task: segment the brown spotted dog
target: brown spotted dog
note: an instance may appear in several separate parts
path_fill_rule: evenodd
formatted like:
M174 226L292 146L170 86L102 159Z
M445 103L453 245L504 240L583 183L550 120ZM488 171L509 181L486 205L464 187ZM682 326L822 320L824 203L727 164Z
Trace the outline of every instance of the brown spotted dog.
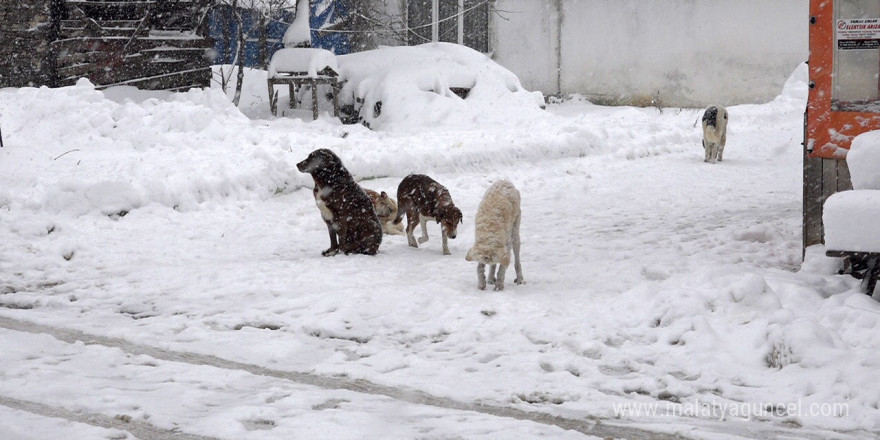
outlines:
M325 256L333 256L340 252L373 255L377 254L382 238L382 227L368 195L355 181L337 156L328 149L319 149L314 151L304 160L296 165L300 172L312 174L315 185L313 193L317 205L328 228L331 244L330 248L321 253Z
M398 212L393 224L400 224L405 213L407 220L406 233L409 245L417 248L418 244L428 242L428 237L426 225L427 220L434 220L441 225L443 255L450 255L447 238L455 239L457 234L457 227L462 221L462 213L454 204L448 190L442 185L427 176L418 174L411 174L403 179L399 185L397 193L398 203ZM422 236L416 242L413 233L417 224L421 225Z
M404 235L404 228L402 224L393 224L398 212L398 207L397 202L384 191L380 193L364 188L371 200L384 232L387 235Z

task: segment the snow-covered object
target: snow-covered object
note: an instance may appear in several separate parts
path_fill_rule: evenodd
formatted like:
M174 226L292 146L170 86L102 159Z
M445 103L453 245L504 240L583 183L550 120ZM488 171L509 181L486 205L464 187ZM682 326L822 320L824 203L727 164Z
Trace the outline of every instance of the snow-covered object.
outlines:
M296 14L293 23L289 26L282 39L283 46L288 48L299 47L307 47L311 45L310 18L310 9L309 0L297 0Z
M339 72L337 64L336 56L328 50L316 48L287 48L276 51L271 60L268 72L270 78L278 77L279 73L290 72L306 72L308 77L317 77L319 72L328 67L334 71Z
M851 176L853 188L857 190L865 189L880 190L880 131L871 131L860 135L853 139L850 150L847 154L847 163Z
M838 250L868 252L880 252L880 131L872 131L856 136L846 157L854 190L836 193L827 199L824 205L823 218L826 248L830 250Z
M542 93L525 91L516 75L493 61L486 55L464 46L448 43L430 43L417 46L390 47L338 56L341 76L345 81L341 96L344 103L354 105L363 121L374 129L396 129L443 125L473 126L477 123L512 123L523 119L514 115L533 117L540 112L544 102ZM469 91L464 99L453 91Z
M824 205L823 220L825 231L826 249L867 252L880 252L880 190L854 190L835 193L827 199Z

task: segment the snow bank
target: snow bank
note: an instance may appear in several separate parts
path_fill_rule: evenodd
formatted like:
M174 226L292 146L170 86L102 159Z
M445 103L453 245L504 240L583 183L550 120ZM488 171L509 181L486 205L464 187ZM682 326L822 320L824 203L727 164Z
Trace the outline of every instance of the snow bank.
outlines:
M325 49L309 48L286 48L276 51L273 55L268 70L268 74L271 79L277 77L279 72L306 72L308 77L317 77L319 72L323 71L326 67L336 72L339 71L335 54Z
M374 129L393 130L413 129L428 126L454 126L469 128L489 124L516 124L539 115L544 104L541 92L527 92L515 75L483 54L463 46L447 43L430 43L418 46L388 47L340 56L338 60L344 85L341 93L343 102L354 106L362 120ZM457 96L456 90L467 91L466 97Z
M255 120L248 119L218 88L177 93L140 91L127 86L98 91L86 79L71 87L0 89L0 110L6 147L0 151L0 206L24 206L37 211L87 214L120 215L155 203L178 210L192 210L208 200L223 199L241 200L264 199L311 184L311 179L296 170L295 164L317 148L328 147L337 152L357 179L422 172L480 171L501 164L592 155L607 149L592 129L574 121L560 121L531 102L529 108L537 117L529 120L521 105L490 110L500 115L517 115L520 126L535 128L524 134L494 130L494 118L475 118L466 125L474 129L491 128L484 137L472 137L453 132L438 132L427 138L418 133L431 128L430 121L439 121L441 126L456 127L457 115L434 115L410 126L398 119L400 130L413 130L412 141L390 144L361 125L345 126L330 116L311 122L311 110L304 110L308 122L284 116L272 117L267 102L266 71L248 70L241 105ZM513 95L506 87L516 87L516 78L508 75L503 93ZM471 90L475 97L494 90L488 86ZM511 101L502 98L482 100L485 105ZM456 96L459 106L478 107L476 98L463 105ZM443 155L432 154L439 149L446 151Z
M0 198L6 204L21 204L36 210L54 212L120 214L154 202L177 209L189 209L208 199L236 195L243 198L271 196L276 189L307 182L295 178L280 141L276 151L254 148L255 134L248 119L219 91L194 89L184 93L152 95L134 92L132 100L126 97L127 88L98 91L85 79L75 85L56 89L39 88L5 89L1 93L5 148L0 184L8 192Z

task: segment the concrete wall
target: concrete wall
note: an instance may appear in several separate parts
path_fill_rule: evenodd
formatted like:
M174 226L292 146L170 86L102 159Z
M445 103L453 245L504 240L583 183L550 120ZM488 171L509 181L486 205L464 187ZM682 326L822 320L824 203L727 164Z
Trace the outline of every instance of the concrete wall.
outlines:
M809 0L496 0L491 25L493 58L518 75L526 88L565 96L576 93L601 103L646 105L659 96L664 106L702 107L711 103L734 104L767 102L778 95L786 79L808 55L808 22Z

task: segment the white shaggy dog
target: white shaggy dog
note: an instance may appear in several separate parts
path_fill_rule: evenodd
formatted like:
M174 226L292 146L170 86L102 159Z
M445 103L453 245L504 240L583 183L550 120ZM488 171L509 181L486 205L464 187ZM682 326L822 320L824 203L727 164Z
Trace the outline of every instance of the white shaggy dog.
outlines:
M475 243L466 256L466 261L477 261L478 288L484 290L487 283L484 266L490 265L488 282L495 285L495 290L503 290L505 273L510 261L511 250L513 251L516 276L515 284L524 284L520 259L520 226L521 220L520 193L510 181L502 180L494 183L488 188L479 206L475 223ZM496 275L495 270L497 265L500 265Z
M706 109L702 118L703 140L703 145L705 152L705 162L712 163L723 161L723 153L726 142L726 134L728 119L728 114L726 109L722 106L711 106Z

